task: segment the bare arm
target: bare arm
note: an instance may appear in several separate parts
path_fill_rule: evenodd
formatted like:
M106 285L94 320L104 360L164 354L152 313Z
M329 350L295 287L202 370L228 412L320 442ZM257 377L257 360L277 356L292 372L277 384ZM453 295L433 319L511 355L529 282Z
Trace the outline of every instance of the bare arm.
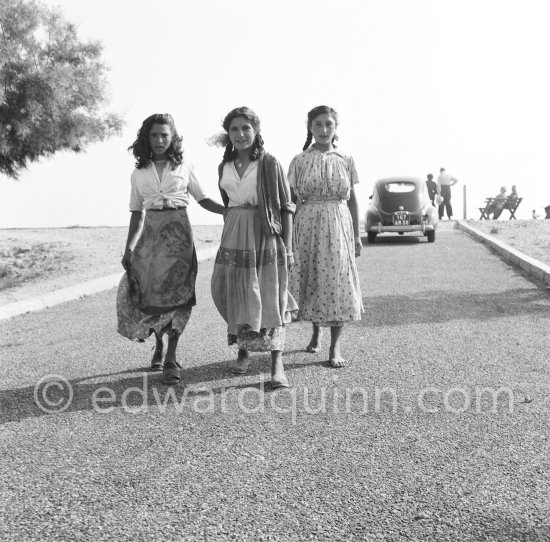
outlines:
M292 239L293 239L293 213L286 211L282 211L281 215L282 229L282 235L283 241L285 245L287 254L287 264L289 268L294 265L294 259Z
M458 183L458 179L457 179L453 177L451 177L451 182L450 186L453 186Z
M293 220L293 213L286 211L282 211L281 222L282 220L282 235L283 241L288 251L292 251L292 242Z
M222 205L209 198L205 198L200 201L199 200L199 205L210 212L217 214L224 214L225 207Z
M131 252L135 246L140 235L143 224L144 218L144 213L140 211L132 211L130 221L128 233L125 250L123 257L121 262L124 269L128 270L127 269L130 259Z
M355 243L355 253L356 257L360 255L362 245L360 236L359 225L359 214L357 201L355 192L352 185L350 189L350 196L347 202L350 212L352 219L354 235Z

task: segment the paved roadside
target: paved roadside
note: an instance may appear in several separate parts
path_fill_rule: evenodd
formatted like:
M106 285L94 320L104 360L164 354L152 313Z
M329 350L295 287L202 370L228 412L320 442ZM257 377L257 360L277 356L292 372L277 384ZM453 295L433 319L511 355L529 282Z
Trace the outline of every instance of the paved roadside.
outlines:
M268 391L270 355L253 354L249 374L235 377L228 369L236 353L225 343L225 327L210 298L211 260L199 265L197 304L177 351L184 368L182 385L172 391L162 385L160 375L147 372L153 342L135 343L116 335L115 289L3 321L0 348L3 363L0 384L0 540L118 540L221 541L230 540L427 541L546 541L550 539L550 445L549 292L516 268L507 265L484 245L450 226L441 228L433 245L408 236L381 239L365 247L358 263L366 312L362 321L344 328L344 353L351 365L336 371L327 366L327 336L320 354L305 353L310 327L306 322L289 325L285 361L292 390Z

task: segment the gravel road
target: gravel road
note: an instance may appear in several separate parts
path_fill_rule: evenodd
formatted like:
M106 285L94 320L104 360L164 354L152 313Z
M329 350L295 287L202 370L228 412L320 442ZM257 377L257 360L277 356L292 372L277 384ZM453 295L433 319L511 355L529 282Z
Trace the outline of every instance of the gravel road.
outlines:
M187 541L262 540L393 541L550 541L549 351L550 292L507 265L485 247L443 222L432 245L411 237L382 238L364 248L359 264L366 313L361 322L346 328L344 352L351 366L338 370L328 368L328 341L320 354L305 353L310 325L298 322L289 328L285 358L293 389L269 391L269 355L255 355L249 375L235 377L226 370L236 353L225 345L225 328L210 299L211 261L200 264L197 291L198 305L177 351L184 366L183 383L171 397L157 375L146 371L153 342L133 343L115 334L115 290L2 322L0 353L2 359L0 453L0 540ZM45 394L52 406L44 404L44 386L35 391L37 380L53 374L66 378L63 389L50 386Z

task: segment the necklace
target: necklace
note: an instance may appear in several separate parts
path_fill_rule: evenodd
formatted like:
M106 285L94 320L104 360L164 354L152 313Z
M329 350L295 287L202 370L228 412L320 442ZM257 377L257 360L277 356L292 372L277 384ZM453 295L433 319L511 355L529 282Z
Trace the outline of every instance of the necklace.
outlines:
M238 168L243 168L244 164L245 166L246 159L238 158L237 157L236 162Z

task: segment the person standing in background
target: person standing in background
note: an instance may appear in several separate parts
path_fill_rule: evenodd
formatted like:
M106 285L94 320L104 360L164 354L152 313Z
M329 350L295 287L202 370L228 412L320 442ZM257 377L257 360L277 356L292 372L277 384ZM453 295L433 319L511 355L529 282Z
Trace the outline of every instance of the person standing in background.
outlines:
M445 209L446 210L448 219L452 219L453 214L451 202L451 187L455 185L458 181L457 179L446 173L445 168L441 168L440 171L437 182L437 194L443 197L443 202L439 205L438 212L440 221L443 217Z
M433 173L432 175L431 173L427 175L427 179L426 183L430 200L431 200L433 206L435 206L435 201L434 201L437 194L437 185L435 181L433 181Z

